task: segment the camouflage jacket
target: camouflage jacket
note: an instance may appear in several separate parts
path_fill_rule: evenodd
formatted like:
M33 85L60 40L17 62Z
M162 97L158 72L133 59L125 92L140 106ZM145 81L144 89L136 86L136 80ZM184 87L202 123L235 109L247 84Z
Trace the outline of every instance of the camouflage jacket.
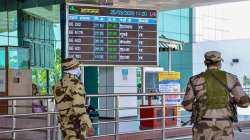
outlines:
M60 123L72 121L73 117L79 120L81 125L85 125L88 127L92 127L91 121L88 114L87 114L85 106L85 91L84 86L81 81L74 76L75 75L65 74L65 76L55 85L54 90L54 95L57 106L58 112L59 110L60 119Z
M205 106L203 102L198 102L194 107L194 104L197 99L201 99L205 96L207 91L205 82L205 78L203 77L203 73L201 73L192 77L191 77L188 83L182 104L184 108L188 111L193 112L197 111L196 109L199 108L199 110L202 110ZM226 73L227 84L228 88L232 90L231 93L237 106L245 108L246 107L248 107L249 103L249 98L243 90L241 85L238 79L235 75L228 73ZM231 112L226 108L223 108L219 109L208 109L204 114L200 114L202 118L227 118L232 116L232 112ZM197 113L202 113L198 111Z

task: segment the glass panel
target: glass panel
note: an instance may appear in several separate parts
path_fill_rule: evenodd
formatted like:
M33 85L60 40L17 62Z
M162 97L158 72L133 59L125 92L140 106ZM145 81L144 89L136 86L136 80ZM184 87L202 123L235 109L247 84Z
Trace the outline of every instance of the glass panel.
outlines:
M163 32L163 35L168 38L170 39L179 40L179 42L181 38L181 34L177 33L165 32Z
M60 28L60 24L53 24L55 25L51 25L53 26L53 30L51 30L51 35L49 36L54 36L54 39L57 40L61 40L61 33L60 35L61 31Z
M35 66L35 50L34 43L32 43L31 50L31 66Z
M55 51L54 47L50 47L50 68L53 68L55 64L55 59L56 55L55 57Z
M165 17L166 15L166 20L164 22L166 23L164 23L166 27L165 30L166 31L176 33L180 33L181 29L180 30L181 26L181 21L180 16L170 15L166 14Z
M181 41L184 41L182 42L188 43L190 41L189 38L189 34L181 34Z
M50 50L50 46L46 46L45 49L45 67L48 68L49 68L50 64L50 61L49 63L50 59L50 52L51 54Z
M9 27L8 25L9 29L9 33L10 31L9 36L13 37L17 37L17 11L9 11L8 13ZM12 43L11 40L10 43Z
M18 38L16 37L9 37L9 45L12 46L18 46Z
M22 33L24 38L28 38L29 28L29 16L28 15L24 15L23 19L24 23L23 21L24 27L23 25L24 29L24 33Z
M160 67L164 67L166 69L168 65L168 52L160 52L159 55L159 59Z
M173 10L163 12L166 14L179 16L181 12L180 9L176 9L178 10Z
M17 50L12 48L13 49L9 48L9 68L14 68L14 69L18 68L18 61L17 56L18 58Z
M8 57L9 61L9 68L12 69L28 69L29 67L29 48L24 48L10 47L9 50L9 59Z
M8 45L8 37L4 35L1 35L5 33L0 33L0 45L5 46L3 45Z
M40 67L40 45L39 44L35 44L35 66Z
M158 31L163 31L164 29L164 24L161 23L164 22L164 16L163 12L160 12L158 15L158 22L157 27Z
M181 9L181 16L188 17L189 17L189 8L184 8L186 9Z
M0 69L5 69L5 60L6 62L5 57L6 57L5 54L5 48L0 48Z
M45 21L45 41L48 42L50 38L50 30L52 29L49 23L50 22Z
M34 46L32 42L26 41L24 41L23 46L31 48L30 49L30 54L31 52L30 58L30 62L31 66L34 66L34 47L32 46Z
M1 16L0 23L0 45L8 45L8 32L7 17L7 12L0 12L0 18Z
M35 30L34 28L35 32L35 39L41 38L40 37L40 30L39 26L40 24L40 20L35 18Z
M192 52L192 42L188 42L190 43L185 43L183 46L183 50L188 52Z
M181 17L181 33L188 34L189 34L189 18L185 17Z
M20 54L18 57L18 59L20 66L21 69L25 69L30 68L30 48L23 48L21 49L22 48L18 49L18 53Z
M7 34L8 29L7 22L7 12L0 12L0 18L1 16L0 25L1 25L0 28L0 34L5 33L6 36Z
M33 39L34 37L34 18L31 16L29 16L29 38Z
M44 39L44 34L45 36L44 32L45 32L44 20L40 20L40 26L39 24L40 32L40 38L39 36L40 41Z
M41 61L41 67L44 67L45 65L45 45L40 45L40 49Z
M191 20L192 20L189 16L191 10L187 8L183 9L160 12L159 14L158 35L158 36L163 35L170 39L173 39L186 42L184 43L183 50L185 51L179 51L173 52L172 57L172 70L176 71L180 71L182 74L184 71L185 75L188 71L188 75L182 76L181 85L182 89L184 89L186 85L185 85L188 80L188 77L192 75L192 58L189 56L192 56L192 43L190 43L192 38L192 33L190 29ZM161 67L164 67L164 69L168 69L168 53L166 52L160 52L159 55L159 62ZM191 58L189 59L184 59L186 58ZM187 53L182 53L185 52Z
M184 68L185 66L188 67L187 65L185 64L192 64L192 51L183 51L181 56L180 56L182 60L181 59L181 64ZM193 66L189 66L190 67L191 67Z

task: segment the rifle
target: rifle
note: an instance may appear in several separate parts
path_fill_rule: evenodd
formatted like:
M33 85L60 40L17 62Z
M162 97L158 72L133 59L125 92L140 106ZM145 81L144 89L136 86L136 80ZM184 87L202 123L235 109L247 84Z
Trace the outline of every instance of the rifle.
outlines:
M183 127L189 124L191 124L191 119L185 122L183 121L181 121L182 125L181 126Z
M89 116L91 120L92 123L94 121L92 120L96 117L100 117L99 116L98 110L97 112L96 109L91 105L90 104L87 108L87 110L86 110L89 115Z

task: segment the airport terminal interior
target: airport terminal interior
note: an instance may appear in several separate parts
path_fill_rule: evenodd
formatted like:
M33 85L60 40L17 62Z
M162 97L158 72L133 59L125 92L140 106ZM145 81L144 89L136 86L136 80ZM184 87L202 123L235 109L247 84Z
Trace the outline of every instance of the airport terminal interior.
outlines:
M58 112L55 102L53 89L63 76L62 61L66 58L76 58L80 64L81 74L80 79L84 86L86 94L86 107L92 107L90 114L93 125L93 135L88 135L87 140L192 140L192 126L190 122L191 113L182 108L182 103L190 77L206 70L204 63L204 54L208 51L220 51L223 59L222 69L237 76L246 94L250 97L250 73L249 69L250 61L250 34L248 13L250 13L250 1L246 0L0 0L0 140L64 140L58 121ZM242 109L237 107L239 121L235 130L235 140L248 140L250 135L250 107ZM37 105L41 106L39 110L35 109Z

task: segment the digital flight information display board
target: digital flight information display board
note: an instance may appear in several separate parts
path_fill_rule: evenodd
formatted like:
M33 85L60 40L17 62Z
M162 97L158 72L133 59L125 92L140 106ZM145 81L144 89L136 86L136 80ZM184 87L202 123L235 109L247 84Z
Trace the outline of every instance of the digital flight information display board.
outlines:
M118 65L157 66L157 10L129 9L105 7L99 7L76 5L67 5L66 36L66 51L68 57L74 57L79 60L82 65Z

